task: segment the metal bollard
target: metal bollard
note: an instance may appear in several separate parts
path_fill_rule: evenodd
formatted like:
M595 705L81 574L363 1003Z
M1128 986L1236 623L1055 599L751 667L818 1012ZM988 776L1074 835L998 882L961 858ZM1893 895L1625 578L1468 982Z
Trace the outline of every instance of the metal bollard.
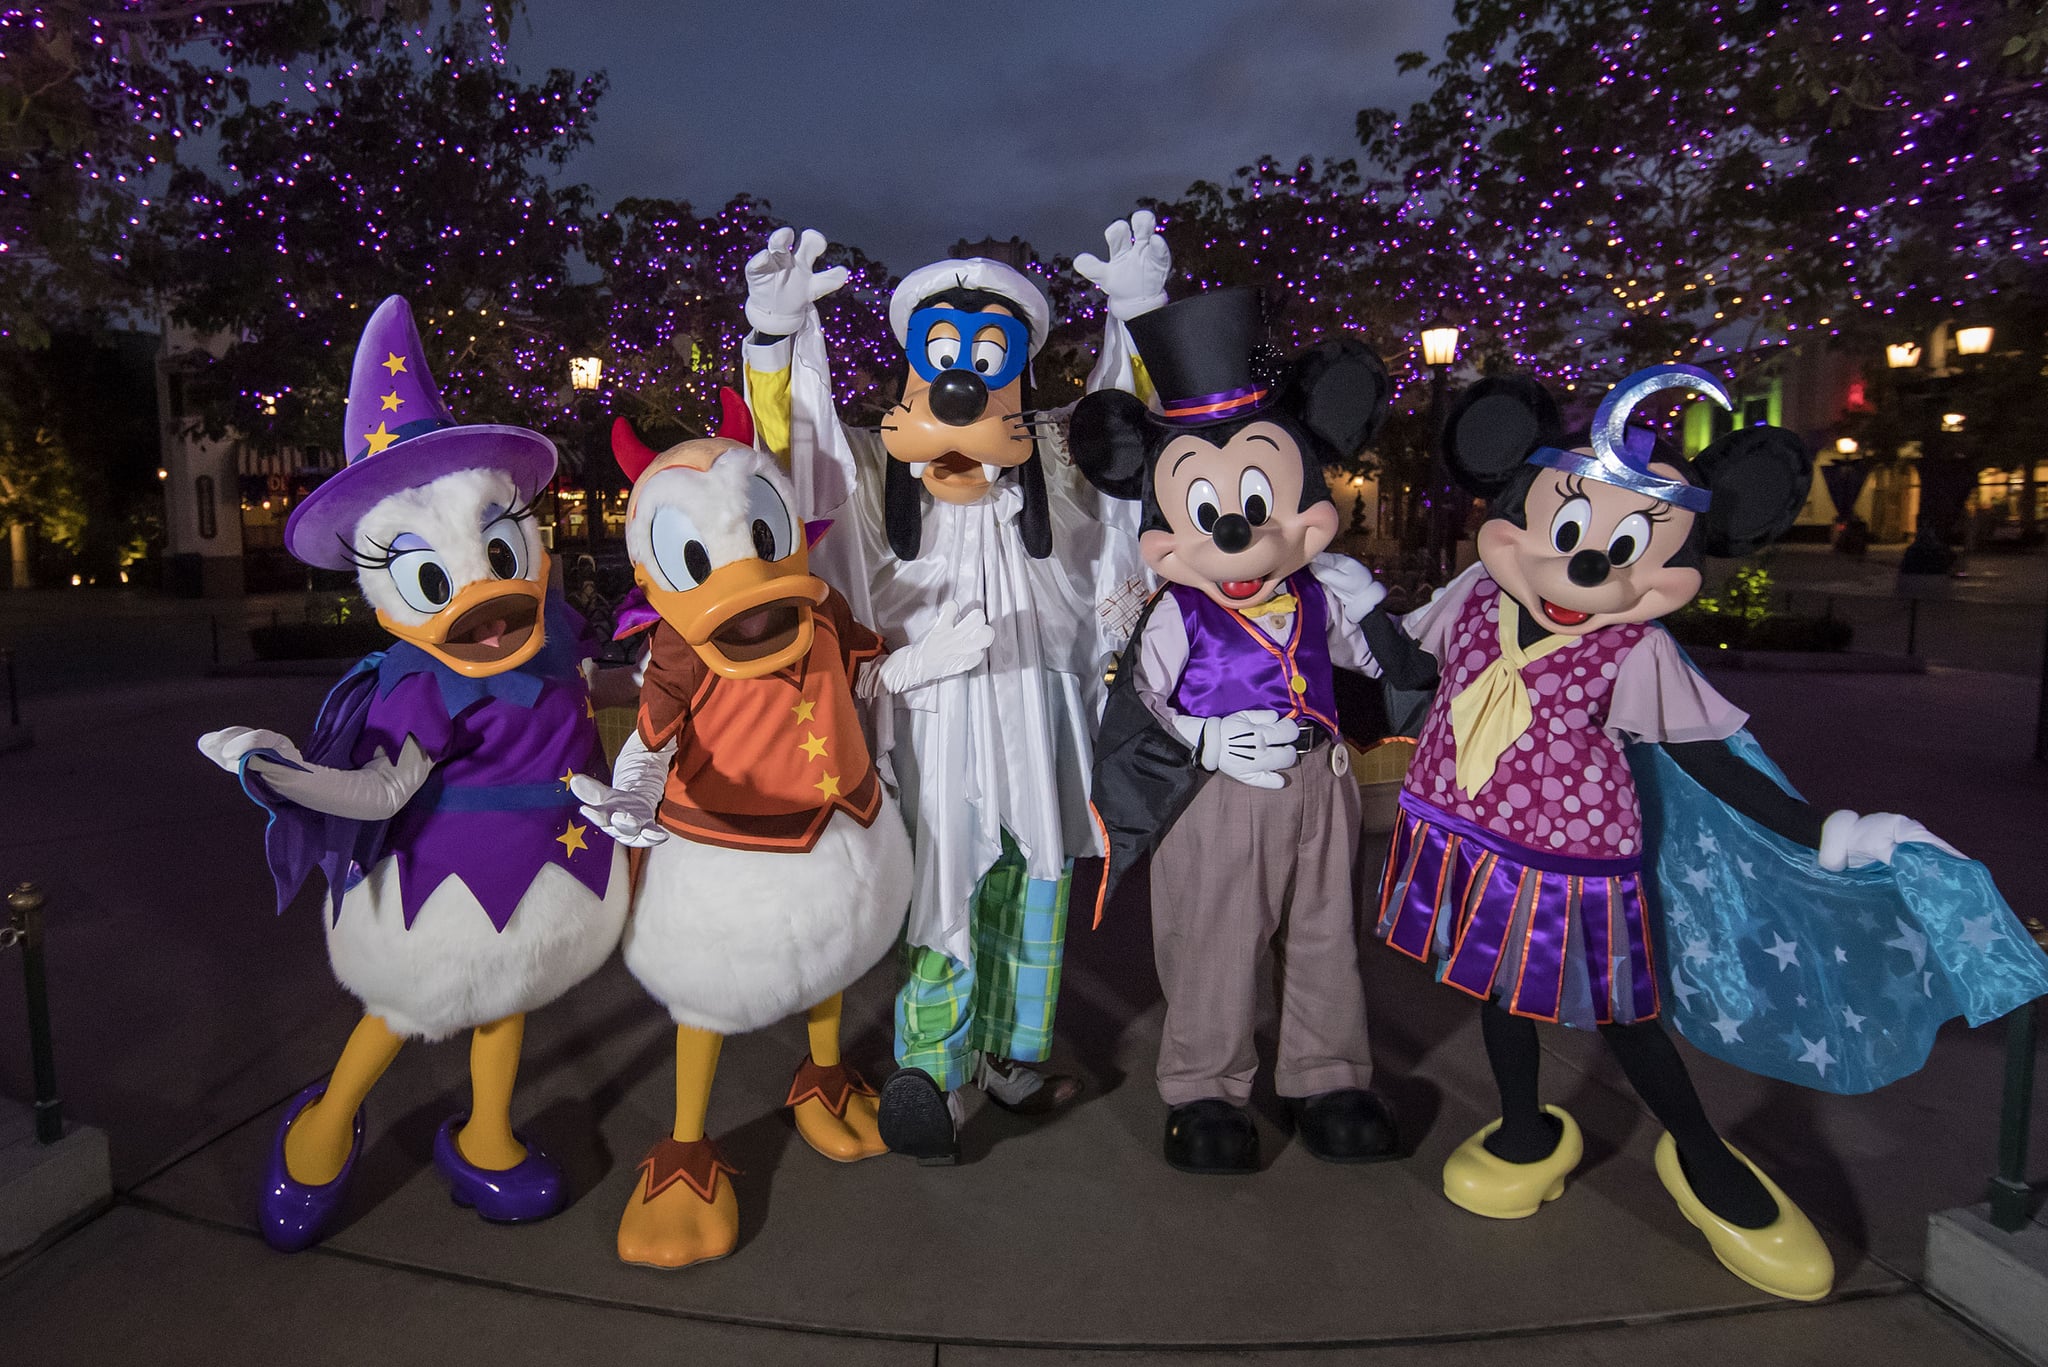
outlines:
M40 1144L55 1144L63 1134L61 1103L57 1093L43 953L43 909L46 898L34 884L23 882L6 897L8 916L6 925L0 928L0 949L17 945L22 948L34 1094L35 1133Z
M2028 1221L2033 1192L2026 1176L2030 1115L2034 1077L2036 1027L2035 1004L2029 1002L2007 1017L2007 1055L2000 1127L1998 1169L1989 1188L1990 1219L1997 1228L2011 1233L2024 1227Z

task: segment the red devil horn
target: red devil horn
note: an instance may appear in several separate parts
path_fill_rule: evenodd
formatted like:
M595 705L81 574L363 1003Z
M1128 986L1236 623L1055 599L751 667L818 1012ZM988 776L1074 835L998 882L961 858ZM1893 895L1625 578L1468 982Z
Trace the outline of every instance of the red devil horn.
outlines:
M636 482L648 466L660 454L639 438L626 418L620 416L614 420L611 432L611 444L616 461L629 480Z
M755 442L755 429L751 414L743 398L731 388L722 386L719 391L720 407L720 421L714 435L751 445Z

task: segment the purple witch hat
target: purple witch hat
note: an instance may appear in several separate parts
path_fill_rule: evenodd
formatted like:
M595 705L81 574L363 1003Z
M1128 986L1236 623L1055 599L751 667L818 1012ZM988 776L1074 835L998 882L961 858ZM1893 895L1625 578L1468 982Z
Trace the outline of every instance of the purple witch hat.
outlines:
M558 456L551 441L536 431L508 425L458 424L443 402L426 361L423 344L406 300L395 294L385 299L369 318L355 356L345 415L342 447L347 465L308 495L294 511L285 529L285 546L298 560L323 568L350 570L354 530L364 514L389 495L426 484L446 474L472 469L502 470L512 478L522 500L531 499L553 479Z

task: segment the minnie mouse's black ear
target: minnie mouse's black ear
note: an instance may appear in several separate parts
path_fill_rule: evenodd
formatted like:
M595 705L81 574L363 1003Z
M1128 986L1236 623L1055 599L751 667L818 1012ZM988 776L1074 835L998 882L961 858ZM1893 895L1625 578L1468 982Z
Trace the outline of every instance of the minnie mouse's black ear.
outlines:
M1341 460L1355 456L1383 426L1388 410L1392 385L1382 360L1362 338L1346 335L1304 351L1293 363L1286 403L1304 426L1328 443Z
M885 460L884 511L885 530L890 547L899 559L910 562L920 555L922 515L921 483L905 463L891 458Z
M1491 500L1508 485L1536 447L1558 443L1561 421L1556 402L1545 387L1528 376L1484 377L1465 389L1452 404L1440 440L1445 464L1459 485L1473 495Z
M1811 490L1813 462L1805 442L1788 430L1768 426L1752 426L1733 431L1712 444L1692 460L1699 480L1712 494L1711 504L1702 518L1702 547L1708 555L1732 558L1747 556L1775 541L1791 528Z
M1087 394L1076 406L1069 425L1068 447L1077 468L1102 493L1121 500L1136 501L1143 497L1149 484L1151 462L1149 455L1153 434L1144 403L1130 393L1112 388Z

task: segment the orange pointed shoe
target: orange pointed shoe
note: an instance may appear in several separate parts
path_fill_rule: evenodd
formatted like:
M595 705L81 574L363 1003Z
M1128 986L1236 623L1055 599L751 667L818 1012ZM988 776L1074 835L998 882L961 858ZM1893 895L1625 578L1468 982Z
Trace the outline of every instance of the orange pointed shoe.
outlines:
M889 1151L879 1135L877 1093L856 1071L842 1063L827 1067L819 1066L808 1055L795 1073L785 1105L792 1108L797 1131L814 1150L831 1160L851 1164Z
M1730 1145L1730 1151L1753 1172L1778 1205L1778 1218L1760 1230L1734 1226L1705 1207L1690 1187L1670 1134L1661 1135L1654 1154L1657 1174L1687 1220L1703 1233L1719 1262L1742 1281L1768 1294L1797 1301L1817 1301L1831 1292L1834 1272L1831 1253L1814 1225L1768 1176Z
M640 1177L620 1223L617 1239L618 1256L627 1263L665 1269L674 1269L727 1256L736 1244L738 1229L737 1202L729 1178L738 1170L725 1163L708 1137L685 1143L666 1137L657 1142L640 1165Z

